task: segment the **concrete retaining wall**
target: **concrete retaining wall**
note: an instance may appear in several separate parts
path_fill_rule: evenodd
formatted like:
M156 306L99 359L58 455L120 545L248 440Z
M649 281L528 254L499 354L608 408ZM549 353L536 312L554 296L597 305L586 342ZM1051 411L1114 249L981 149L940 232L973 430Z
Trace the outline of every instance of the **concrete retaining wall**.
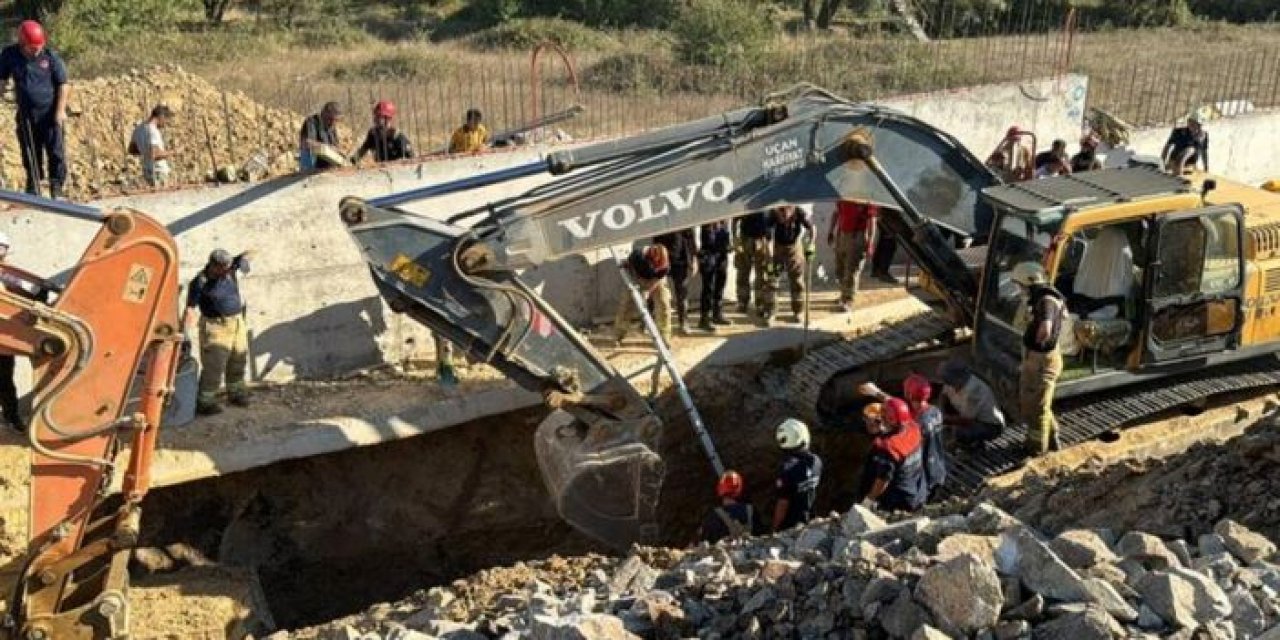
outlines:
M351 195L370 197L536 161L543 149L528 150L351 172L279 178L262 183L186 190L111 199L98 204L128 206L149 213L169 225L180 242L183 282L191 278L214 247L258 251L253 273L242 282L250 307L254 379L279 381L299 377L328 377L360 367L429 352L430 342L418 326L390 313L379 300L362 261L336 216L338 200ZM1085 77L1069 76L1025 85L1003 85L905 97L884 101L955 135L982 158L1012 123L1035 129L1043 139L1076 135L1088 86ZM586 255L544 266L525 275L569 320L584 326L594 317L610 315L619 289L615 268L600 264L603 255ZM56 274L73 265L96 229L94 225L26 210L0 214L0 228L15 240L11 261L36 273ZM442 218L469 207L523 191L547 178L533 178L463 196L446 196L412 207L426 215ZM828 248L822 245L817 279L820 283L833 264ZM828 211L817 211L817 224L825 231Z
M1280 178L1280 150L1276 144L1280 139L1280 110L1269 110L1207 122L1206 127L1210 135L1209 157L1211 170L1215 173L1250 183L1259 183L1274 178ZM1172 127L1162 127L1138 130L1131 137L1131 146L1141 154L1159 156Z

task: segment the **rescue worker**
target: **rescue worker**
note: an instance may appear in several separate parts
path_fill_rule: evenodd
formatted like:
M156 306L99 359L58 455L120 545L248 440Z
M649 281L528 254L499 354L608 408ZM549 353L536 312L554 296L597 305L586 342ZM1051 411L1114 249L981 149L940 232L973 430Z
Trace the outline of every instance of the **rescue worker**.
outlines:
M907 403L899 398L890 397L882 403L871 403L864 408L863 414L868 434L873 438L867 460L863 467L863 476L856 499L864 505L874 504L877 509L887 512L900 511L913 512L922 507L927 500L928 490L924 459L924 443L920 428L913 419Z
M728 470L718 479L715 491L720 504L709 512L704 519L700 529L700 539L712 544L716 543L726 538L736 539L764 533L759 517L750 503L742 499L745 487L744 479L737 471Z
M879 207L872 203L841 200L836 203L826 241L835 254L837 280L840 288L839 308L843 313L852 310L859 288L860 274L867 258L874 256L876 234L878 225Z
M671 293L664 284L670 269L669 257L666 248L660 244L651 244L643 250L634 249L622 265L643 297L653 304L653 316L663 341L669 341L671 337ZM616 340L620 345L629 331L630 317L634 307L632 297L628 291L623 291L619 298L614 324Z
M381 100L373 107L373 126L368 130L365 140L349 161L353 164L358 164L365 154L371 152L376 162L386 162L412 158L414 154L410 142L406 136L391 125L397 113L396 107L392 101Z
M168 106L161 104L153 108L148 119L135 127L128 149L129 154L140 156L144 179L151 187L162 188L168 185L171 172L169 160L172 152L168 149L164 141L163 132L173 114Z
M810 438L808 427L801 421L794 418L786 418L776 427L775 434L777 443L784 453L776 482L777 497L772 520L772 531L781 531L809 521L812 516L818 487L820 483L822 471L822 460L809 450Z
M1023 338L1024 353L1019 375L1019 397L1021 418L1027 427L1027 447L1030 455L1040 455L1059 448L1056 417L1052 413L1052 403L1056 382L1063 369L1059 338L1066 313L1065 298L1049 282L1044 268L1037 262L1024 262L1015 266L1011 278L1020 288L1027 303L1022 315L1026 320Z
M721 220L701 226L698 256L701 279L700 319L699 328L705 331L714 331L716 325L728 325L733 324L724 317L722 309L724 291L727 283L728 257L733 244L728 222Z
M45 31L38 21L26 20L19 24L17 33L18 43L0 50L0 84L13 79L17 97L16 130L27 180L26 193L40 195L42 179L48 178L51 198L61 198L67 175L63 128L67 115L66 109L70 91L66 68L60 57L48 47Z
M337 164L328 156L335 153L339 145L337 126L343 115L341 106L337 102L331 101L324 104L320 112L305 119L299 132L299 165L301 170L320 170L340 166L340 159Z
M736 295L739 313L746 314L750 311L753 291L755 296L757 312L763 313L763 301L769 277L768 273L772 263L771 246L773 219L769 212L754 212L737 218L734 223L733 236L735 243L734 265L736 272Z
M1161 153L1162 161L1167 171L1179 176L1188 168L1194 169L1198 161L1203 163L1205 173L1209 171L1208 151L1209 137L1199 116L1193 114L1187 119L1186 126L1174 128Z
M697 255L698 251L696 233L692 228L660 235L654 238L654 242L666 247L670 261L668 276L674 295L674 305L677 324L677 332L681 335L688 335L688 284L697 271Z
M16 361L16 356L11 354L0 354L0 408L3 412L4 418L13 429L21 433L25 433L27 427L20 413L18 396L14 376ZM7 234L0 232L0 263L6 262L10 248L11 242Z
M939 408L929 403L932 393L932 384L925 376L913 372L902 383L904 397L911 411L911 415L920 429L923 441L923 452L926 478L928 490L931 495L944 485L947 477L945 448L943 434L943 414ZM892 398L873 383L865 383L858 388L861 393L874 398L882 404Z
M484 150L489 142L489 133L482 121L482 114L478 109L472 108L466 112L464 124L454 131L451 138L448 153L456 154L478 153Z
M1017 126L1009 127L1004 138L996 147L986 161L987 166L998 173L1005 182L1013 182L1027 180L1033 176L1033 161L1032 152L1028 145L1022 143L1022 138L1030 134Z
M1001 435L1005 426L1005 418L998 405L993 389L970 369L967 363L959 359L952 359L939 366L938 376L944 383L941 406L944 425L951 427L957 442L962 448L980 448L987 442Z
M207 264L189 284L187 303L182 320L185 335L190 336L190 328L196 323L192 309L198 310L200 316L199 331L202 369L199 381L198 414L207 415L220 414L223 410L217 399L218 391L225 380L229 402L237 406L249 406L249 398L244 379L248 360L248 336L246 320L246 308L239 289L238 274L249 273L251 250L234 257L222 249L216 249L210 255Z
M773 223L772 264L763 302L762 320L767 324L771 321L775 307L775 300L781 275L785 272L789 283L791 309L796 323L801 322L805 303L806 276L808 260L814 253L814 228L804 211L793 205L783 205L772 209Z
M1101 170L1103 167L1102 163L1097 156L1098 139L1093 133L1082 137L1080 144L1080 151L1076 154L1072 156L1070 166L1072 172L1077 173Z

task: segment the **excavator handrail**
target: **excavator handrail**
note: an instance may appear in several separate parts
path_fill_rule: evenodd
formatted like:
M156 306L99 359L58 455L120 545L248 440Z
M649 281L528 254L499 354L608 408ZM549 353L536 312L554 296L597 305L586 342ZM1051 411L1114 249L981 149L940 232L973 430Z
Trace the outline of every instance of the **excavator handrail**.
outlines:
M0 189L0 201L24 206L91 222L101 222L105 216L104 212L99 208L22 192Z

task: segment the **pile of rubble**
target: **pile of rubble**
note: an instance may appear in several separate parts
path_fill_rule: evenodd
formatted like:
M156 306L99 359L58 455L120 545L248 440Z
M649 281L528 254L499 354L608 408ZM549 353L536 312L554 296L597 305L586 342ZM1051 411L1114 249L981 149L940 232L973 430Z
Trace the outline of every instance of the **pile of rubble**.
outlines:
M1280 638L1280 565L1273 564L1276 545L1229 519L1193 541L1098 529L1067 530L1049 540L997 507L982 502L966 514L914 518L889 524L862 507L782 534L678 551L638 549L625 560L596 557L551 560L484 572L471 579L425 591L402 603L377 606L364 614L315 629L278 634L278 638L398 639L402 640L506 638L564 639L679 638L981 638L991 640L1030 638L1081 640L1120 638Z
M194 184L213 179L218 169L237 177L247 168L246 177L257 178L291 172L296 169L295 153L302 116L288 111L267 107L238 92L224 92L204 79L173 65L73 83L65 132L67 157L69 162L68 195L75 199L87 199L115 194L142 187L140 161L126 152L134 126L147 118L152 107L163 102L176 113L165 134L172 156L174 184ZM11 132L15 131L13 109L0 109L0 177L9 188L23 188L24 175L18 143ZM342 140L351 140L350 131L342 131Z

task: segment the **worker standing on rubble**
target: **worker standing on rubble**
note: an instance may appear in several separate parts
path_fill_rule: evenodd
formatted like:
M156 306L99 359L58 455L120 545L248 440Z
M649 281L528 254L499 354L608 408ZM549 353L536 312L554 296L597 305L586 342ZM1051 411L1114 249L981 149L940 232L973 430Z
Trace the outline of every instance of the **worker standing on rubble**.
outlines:
M70 92L66 68L60 57L46 46L46 33L38 21L26 20L18 25L18 43L0 50L0 84L13 79L17 94L16 132L27 177L26 192L32 194L41 194L41 179L48 177L51 198L61 198L67 175L63 128L67 115L67 103Z
M840 289L839 308L841 312L848 312L853 308L859 287L860 274L867 258L874 255L874 244L878 225L879 207L873 203L839 200L836 205L827 236L827 243L834 250L836 265L836 276Z
M198 413L205 415L221 414L222 408L217 399L218 392L225 380L229 401L236 406L249 406L249 398L244 379L248 361L248 335L246 319L246 308L239 289L238 274L249 272L251 252L247 251L233 257L224 249L216 249L211 254L205 267L189 284L187 303L182 320L184 335L188 336L196 320L191 310L198 309L200 316L199 331L202 369L199 381Z
M1015 266L1011 278L1020 288L1026 301L1026 306L1021 315L1026 319L1023 341L1024 352L1019 379L1019 397L1021 418L1027 427L1027 449L1031 455L1040 455L1059 448L1056 417L1052 413L1052 403L1056 381L1063 369L1059 338L1066 312L1065 298L1049 282L1044 268L1037 262L1024 262Z
M167 123L174 113L165 105L161 104L153 108L148 119L135 127L128 148L130 154L139 156L142 166L144 179L151 187L162 188L168 185L171 172L169 158L171 154L165 143L162 130L167 127Z
M350 160L351 164L357 165L366 153L372 152L375 161L380 163L412 158L414 154L410 142L406 136L391 124L397 112L395 104L387 99L376 102L373 111L373 125L369 130L363 143Z
M941 410L929 403L932 393L932 385L927 378L917 373L912 373L903 382L903 395L910 409L911 416L921 431L925 477L928 491L931 495L944 485L947 477L945 449L943 434L943 416ZM881 403L887 402L892 398L872 382L861 384L858 389L861 394L874 398Z
M1208 151L1209 137L1199 116L1194 114L1187 118L1185 127L1177 127L1173 129L1162 151L1161 157L1166 170L1176 175L1181 175L1188 167L1194 169L1198 161L1203 163L1205 173L1209 171Z
M971 449L984 447L985 443L1001 435L1005 426L1005 418L998 405L994 391L989 385L973 372L967 363L959 359L951 359L939 366L938 376L944 383L941 406L944 425L951 427L957 442L962 448Z
M716 325L722 326L732 324L724 317L722 309L724 289L726 285L729 256L733 243L728 221L720 220L702 226L700 232L698 256L701 280L700 318L699 329L706 331L714 331Z
M875 507L886 512L901 511L914 512L925 504L928 494L924 455L924 442L920 427L914 422L908 404L900 398L889 397L882 403L873 403L864 407L863 414L868 433L873 438L856 499L867 507L873 503Z
M464 124L453 132L448 151L452 154L463 154L478 153L484 150L489 142L489 133L487 127L482 122L482 114L477 108L471 108L466 112Z
M299 134L299 161L301 170L326 169L341 166L341 157L335 158L339 144L337 125L342 117L342 109L338 102L330 101L325 104L320 112L307 117L304 121Z
M709 512L704 519L699 531L700 539L714 545L725 538L736 539L764 533L760 520L751 504L743 499L745 484L743 478L738 472L730 470L721 475L716 484L716 497L721 503Z
M784 271L789 282L790 302L794 322L801 322L805 304L806 272L808 261L814 254L814 228L806 213L794 205L783 205L772 209L773 223L772 265L763 303L762 320L768 325L774 312L776 294L779 287L778 281Z
M643 297L653 303L653 317L663 340L669 342L671 335L671 293L664 284L670 269L670 262L667 250L663 245L654 243L643 250L634 249L622 266ZM616 341L620 345L629 332L630 316L635 306L631 295L627 291L623 291L619 298L614 324Z
M755 296L757 311L763 315L763 302L769 278L768 273L772 263L770 240L773 234L773 217L767 212L754 212L735 219L733 234L735 245L734 266L736 270L736 294L739 313L749 314L753 291Z
M26 432L26 425L20 413L17 390L14 380L14 375L16 363L16 356L9 354L0 354L0 409L3 413L5 419L13 429L21 433ZM7 235L0 231L0 263L6 262L11 245L11 241Z
M812 516L822 472L822 460L810 450L810 433L806 424L794 418L786 418L775 428L776 440L784 455L776 482L777 498L772 520L773 531L780 531L808 522Z
M688 286L698 269L697 255L698 251L696 233L692 228L660 235L654 238L654 242L666 247L670 262L668 276L674 295L674 303L678 334L683 336L688 334Z

